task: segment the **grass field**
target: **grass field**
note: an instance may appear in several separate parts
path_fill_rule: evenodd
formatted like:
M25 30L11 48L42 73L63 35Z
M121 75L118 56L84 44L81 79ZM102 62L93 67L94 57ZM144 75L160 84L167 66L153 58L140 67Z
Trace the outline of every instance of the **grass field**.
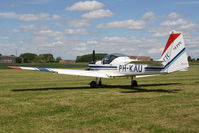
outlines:
M104 86L101 88L97 88L93 89L89 88L89 82L95 78L61 75L54 73L34 71L16 70L0 69L0 132L8 133L9 132L42 132L46 133L53 132L73 132L77 133L82 132L95 132L116 133L122 132L126 133L135 132L158 132L166 132L173 133L177 132L184 133L192 132L199 133L199 65L193 65L190 67L191 71L174 73L167 75L137 79L139 86L133 89L129 88L130 82L130 78L103 79ZM86 67L80 65L75 67L77 68ZM4 68L5 66L0 67Z

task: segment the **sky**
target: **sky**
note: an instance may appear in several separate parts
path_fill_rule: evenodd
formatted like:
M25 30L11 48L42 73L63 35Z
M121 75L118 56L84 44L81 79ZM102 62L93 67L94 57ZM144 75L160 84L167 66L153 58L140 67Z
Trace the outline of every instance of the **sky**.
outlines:
M0 0L0 53L4 55L19 55L23 53L34 53L38 54L52 53L56 57L60 56L64 59L74 59L79 55L89 54L94 50L98 53L121 53L134 56L149 56L154 59L159 59L168 39L170 33L174 30L183 34L188 55L195 58L199 58L199 18L198 14L199 10L199 0L117 0L96 0L92 1L66 0Z

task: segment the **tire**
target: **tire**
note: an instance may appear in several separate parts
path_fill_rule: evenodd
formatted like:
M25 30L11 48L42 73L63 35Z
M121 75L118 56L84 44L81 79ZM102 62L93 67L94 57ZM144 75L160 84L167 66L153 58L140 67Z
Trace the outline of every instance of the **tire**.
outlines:
M97 86L96 82L94 81L93 80L90 84L91 89L92 88L96 88Z
M132 88L135 87L139 86L138 85L136 80L132 80L131 85Z

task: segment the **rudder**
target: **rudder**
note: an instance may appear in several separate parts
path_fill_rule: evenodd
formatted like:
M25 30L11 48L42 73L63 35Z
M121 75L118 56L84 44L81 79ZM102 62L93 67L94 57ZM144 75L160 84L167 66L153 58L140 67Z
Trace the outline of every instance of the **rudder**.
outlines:
M169 37L168 41L163 52L160 60L163 61L164 68L163 71L166 72L170 73L173 72L183 70L189 67L186 51L185 50L185 46L183 37L181 33L176 33L172 32Z

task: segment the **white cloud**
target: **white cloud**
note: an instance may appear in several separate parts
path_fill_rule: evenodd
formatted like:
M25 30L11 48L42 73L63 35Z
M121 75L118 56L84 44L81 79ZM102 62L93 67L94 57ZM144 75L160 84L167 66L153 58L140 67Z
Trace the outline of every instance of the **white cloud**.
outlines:
M87 42L85 43L89 44L94 45L98 44L98 41L94 39L90 39L92 40L87 40Z
M161 49L161 47L163 47L162 43L158 40L142 38L138 38L134 36L130 37L125 37L113 36L111 37L105 37L101 39L90 39L85 42L75 46L74 52L84 51L84 53L88 53L94 49L97 51L95 52L111 53L116 52L123 53L129 55L143 55L148 56L149 54L147 55L149 48L154 48ZM157 57L160 57L161 50L158 51L160 52L155 52L160 56ZM156 53L153 51L151 52L155 53L153 55Z
M50 18L48 13L32 14L18 14L14 12L0 12L0 18L15 19L15 18L20 20L21 21L30 21L45 20L52 20L50 19L58 20L62 19L62 17L56 14L52 15L52 18Z
M85 43L81 43L77 45L73 48L73 50L78 51L86 51L87 49L87 44Z
M30 31L37 30L37 27L33 25L28 25L24 26L20 26L21 29L26 32Z
M183 19L179 18L181 19L174 20L172 21L168 20L161 23L160 22L160 26L171 27L172 27L181 31L184 30L182 31L187 30L188 30L192 31L196 29L197 28L197 24L193 23L194 22L187 21Z
M109 17L115 15L109 10L100 9L98 10L93 11L83 14L82 16L83 18L92 19L102 18Z
M84 29L65 29L65 33L68 34L74 34L87 35L89 34L88 30Z
M35 36L32 41L33 41L33 43L42 45L43 44L48 42L48 38L44 36Z
M153 35L153 37L165 37L169 35L168 33L170 32L155 32Z
M43 30L50 30L50 27L46 25L41 25L41 27L40 25L38 29Z
M162 37L162 38L166 37L165 38L169 36L170 33L173 29L171 27L161 26L157 26L159 27L154 27L149 30L150 33L153 33L152 36L158 38Z
M67 23L70 27L74 27L77 28L82 27L86 27L90 26L90 25L88 21L89 20L83 20L85 19L81 20L77 19L71 19L73 20L68 20Z
M106 42L119 43L129 43L129 41L124 37L104 37L103 41Z
M110 53L115 52L124 53L128 55L138 55L146 56L150 55L146 53L150 53L148 51L151 47L154 48L160 49L162 46L162 44L158 40L142 38L138 38L134 36L131 37L106 37L99 41L97 45L97 46L101 46L97 49L99 49L102 51L106 51L104 52ZM156 53L160 53L162 51L158 52L156 51ZM154 53L155 51L153 50L154 51L149 51ZM103 50L101 50L102 48Z
M147 53L152 54L157 54L162 52L162 48L152 48L148 50Z
M104 6L101 2L95 1L83 1L85 2L79 1L81 2L78 2L74 4L70 7L65 8L66 10L71 11L87 11L96 10L102 8Z
M146 24L145 21L141 20L135 20L131 19L129 20L117 21L106 23L108 24L100 24L96 27L99 28L123 28L139 30L145 28Z
M54 48L52 47L57 48L59 46L64 46L64 42L61 40L55 40L54 38L50 39L49 38L48 36L43 36L39 35L41 36L36 36L31 40L32 46L37 47L39 46L40 48L41 46L45 49L49 47L52 48Z
M197 25L193 23L189 22L191 23L185 24L187 25L182 25L178 28L181 30L187 30L192 29L196 27L197 27Z
M152 12L146 12L142 17L142 19L149 21L152 21L153 22L157 20L157 19L154 13Z
M16 53L17 45L15 43L9 42L5 42L1 43L0 41L0 48L1 46L0 52L1 54L6 55L12 55Z
M41 30L37 32L34 33L37 35L49 37L54 37L61 36L61 32L49 30Z
M56 14L55 13L52 17L52 19L56 20L60 20L61 18L62 17Z
M180 15L174 12L173 12L169 14L168 17L170 19L175 19L180 17Z
M49 20L49 14L47 13L42 13L38 14L26 14L20 15L19 20L22 21L30 21L43 20Z
M55 41L57 42L53 42L51 46L59 46L63 45L63 42L61 41Z
M162 26L173 26L180 25L187 24L187 21L186 21L182 19L179 19L171 21L169 20L165 21L159 24Z
M19 16L15 13L13 12L1 12L0 14L0 18L17 18Z

